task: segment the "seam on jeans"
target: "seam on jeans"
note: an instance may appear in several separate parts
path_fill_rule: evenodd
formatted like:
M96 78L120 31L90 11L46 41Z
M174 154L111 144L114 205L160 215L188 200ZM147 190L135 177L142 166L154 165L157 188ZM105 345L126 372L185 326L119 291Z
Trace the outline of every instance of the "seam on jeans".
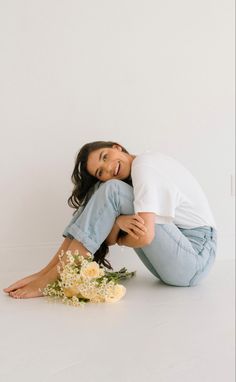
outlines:
M85 238L86 240L86 237L91 241L95 243L98 245L100 244L95 239L90 233L90 224L87 231L83 231L79 225L77 225L77 220L80 216L82 214L78 214L80 215L75 218L77 219L74 219L73 223L67 226L65 231L63 232L64 234L66 230L68 235L68 229L72 228L74 227L75 231L76 229L79 230ZM99 213L97 215L97 219L94 223L94 234L95 232L97 222L101 219L101 217L104 213L107 207L108 208L109 208L106 201L105 201L103 205L103 208L101 208ZM117 184L115 184L118 189L118 194L119 192L119 187L117 187ZM114 209L116 212L117 215L117 210L115 207ZM80 238L81 243L85 245L82 241ZM81 212L81 213L84 212L84 208ZM119 204L119 208L120 210L120 206ZM77 228L75 229L75 226ZM100 246L102 244L101 242ZM109 199L109 194L108 197ZM119 199L120 201L120 198Z
M204 272L207 267L208 266L211 259L214 255L214 254L213 250L214 251L213 247L210 249L210 253L207 261L203 269L202 268L198 270L195 274L191 279L189 283L189 286L191 286L196 276L197 277L200 273Z
M148 263L151 269L153 269L154 273L156 273L156 277L158 278L163 282L164 282L154 267L146 255L142 247L141 247L137 249L141 249L143 253L143 255Z
M106 200L103 205L103 207L97 215L97 219L94 223L94 225L95 227L97 223L101 218L101 217L104 213L106 209L108 206ZM89 233L90 229L89 230L89 231L82 231L80 227L78 225L79 230L92 241L99 245L98 243L90 233ZM76 222L77 218L74 223L70 226L76 225L74 226L77 226ZM119 191L119 187L117 187L117 183L116 186L118 189L118 193ZM115 207L115 209L117 215L117 210ZM80 216L79 214L78 219ZM84 211L83 209L82 213ZM101 242L100 246L102 244ZM120 210L120 205L119 208ZM89 227L90 228L90 224ZM108 196L109 198L109 195ZM96 230L96 227L95 228Z
M98 217L95 223L95 225L97 224L98 220L100 220L101 217L104 213L106 208L108 208L108 206L106 202L105 201L104 206L101 210L101 211L98 215ZM91 237L91 235L87 232L84 233L87 234L87 235L91 240L96 242L96 245L97 244L99 245L97 242L98 241L95 241L93 237ZM102 244L101 242L100 246Z
M126 197L131 203L133 203L132 199L131 199L127 196L128 195L120 191L120 188L119 190L119 194Z
M203 272L205 270L209 263L211 259L214 255L214 251L213 247L211 247L209 256L207 261L204 267Z
M183 249L188 253L196 255L196 253L194 249L193 248L193 252L189 250L189 249L184 246L180 244L180 242L176 240L174 236L171 235L168 231L164 229L163 225L161 225L161 227L175 242L179 247ZM183 233L182 233L186 238L187 239L188 239ZM192 243L189 240L190 244Z
M76 223L77 220L80 216L81 215L80 213L78 217L77 216L73 223L67 226L65 231L64 232L69 229L73 226L77 226L80 231L92 241L99 245L96 240L92 237L90 233L89 234L90 229L86 231L82 231L78 224L78 227ZM124 193L120 191L120 187L118 187L118 185L115 181L115 186L118 192L119 197L118 200L119 205L118 206L119 211L117 211L117 207L113 209L115 210L117 217L120 212L120 195L124 196L128 201L129 199L130 203L133 203L131 199ZM105 201L101 210L99 214L98 212L97 219L94 223L94 225L95 227L97 223L101 218L101 217L104 213L107 207L108 208L109 208L106 201ZM81 210L81 214L84 210L84 208L82 212ZM82 244L84 243L81 240ZM109 199L109 195L108 193L108 197ZM67 232L66 232L67 234L69 233Z
M198 270L190 280L189 282L189 286L192 286L192 284L195 278L199 273L200 275L200 270Z
M107 207L107 203L105 201L103 209L101 209L101 211L98 215L96 222L94 223L95 227L97 223L101 216L104 212L106 207ZM90 239L95 241L93 237L90 236L89 232L85 232ZM89 226L90 228L90 225Z

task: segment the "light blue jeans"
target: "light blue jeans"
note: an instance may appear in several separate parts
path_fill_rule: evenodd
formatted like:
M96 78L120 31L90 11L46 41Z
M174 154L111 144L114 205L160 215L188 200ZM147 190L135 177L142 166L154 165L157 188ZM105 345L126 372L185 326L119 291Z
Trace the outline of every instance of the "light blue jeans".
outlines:
M190 229L182 229L172 223L170 224L155 224L155 237L151 243L141 248L133 248L140 259L153 275L166 284L174 286L193 286L199 283L209 272L215 260L217 243L217 233L216 229L208 226L203 226ZM111 231L116 219L119 215L131 215L135 214L133 204L134 200L133 187L120 180L113 179L102 183L98 182L95 187L95 191L85 207L80 207L64 231L62 236L73 238L81 242L88 250L92 255L96 252L107 237Z

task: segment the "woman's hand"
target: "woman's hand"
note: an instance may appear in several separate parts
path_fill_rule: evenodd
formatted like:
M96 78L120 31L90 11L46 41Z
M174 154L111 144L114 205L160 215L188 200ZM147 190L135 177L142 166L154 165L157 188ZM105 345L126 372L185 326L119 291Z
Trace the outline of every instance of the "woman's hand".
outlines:
M121 230L127 232L131 236L136 239L140 239L138 238L143 235L147 232L147 228L145 227L145 223L143 219L137 214L133 215L122 215L118 216L116 220L116 224L118 225Z

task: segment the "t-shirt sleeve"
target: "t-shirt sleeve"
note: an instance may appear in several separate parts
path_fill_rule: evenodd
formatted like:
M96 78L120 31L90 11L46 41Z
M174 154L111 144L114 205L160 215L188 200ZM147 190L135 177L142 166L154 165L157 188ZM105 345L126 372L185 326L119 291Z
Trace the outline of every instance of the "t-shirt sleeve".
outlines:
M144 164L140 164L132 167L132 179L134 191L134 207L135 213L142 212L153 212L157 215L165 218L158 221L163 223L171 222L175 216L175 210L177 205L178 199L178 191L174 185L173 185L166 179L155 171L155 169L148 165Z

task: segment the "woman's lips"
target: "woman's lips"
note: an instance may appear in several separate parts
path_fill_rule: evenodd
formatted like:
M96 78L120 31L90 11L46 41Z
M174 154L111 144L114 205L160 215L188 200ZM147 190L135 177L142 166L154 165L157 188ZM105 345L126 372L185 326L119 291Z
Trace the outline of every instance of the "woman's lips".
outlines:
M119 166L117 176L119 175L121 167L121 164L119 162Z
M118 176L118 175L120 171L120 163L119 161L114 172L114 176Z

